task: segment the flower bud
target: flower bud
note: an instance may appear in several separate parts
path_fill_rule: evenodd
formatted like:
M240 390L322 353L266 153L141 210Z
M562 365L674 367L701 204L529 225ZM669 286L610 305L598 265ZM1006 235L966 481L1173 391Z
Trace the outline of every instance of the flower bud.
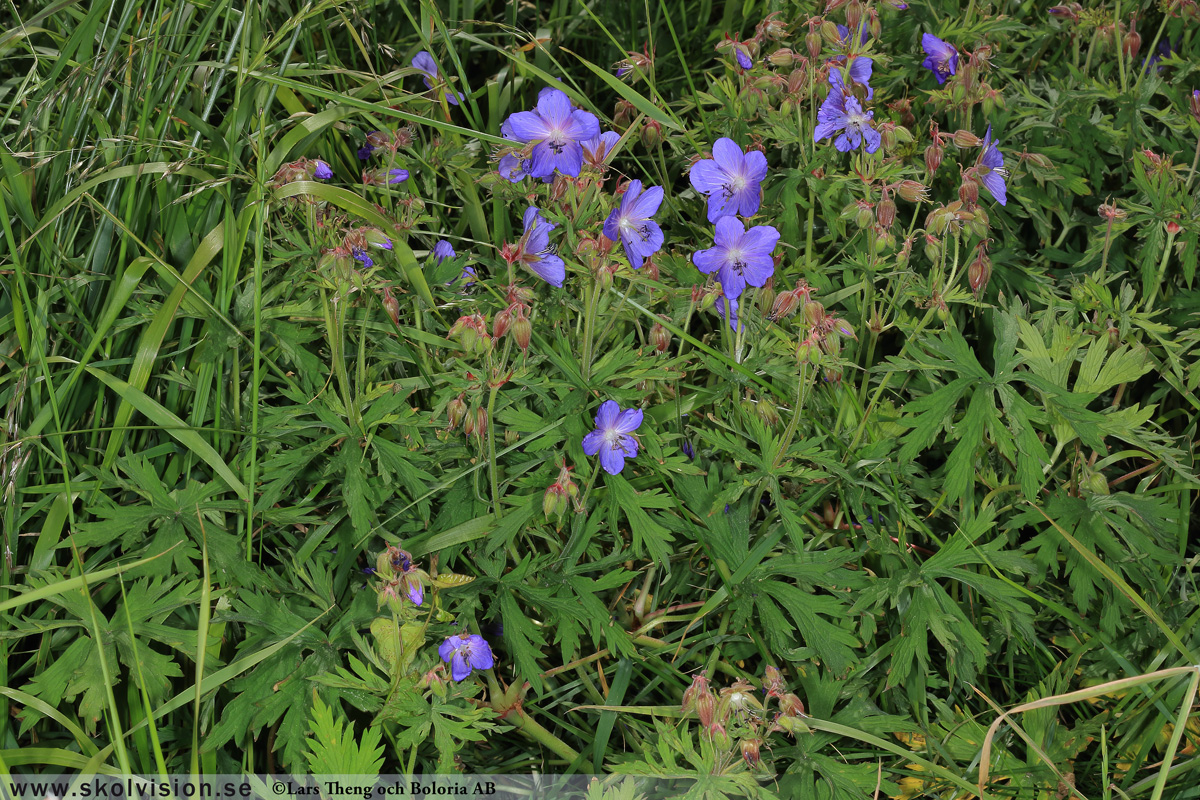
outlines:
M1070 4L1051 7L1047 12L1052 16L1066 21L1079 22L1078 12L1082 9L1079 3L1071 3Z
M709 727L709 730L713 745L719 750L727 751L732 749L733 745L733 740L726 731L724 725L719 723L715 723Z
M659 323L656 322L652 327L650 333L650 339L657 353L661 354L666 352L670 348L671 336L669 331Z
M801 716L805 714L804 706L798 696L792 693L785 693L779 699L779 705L780 713L786 717L792 717Z
M740 744L742 756L747 765L751 767L759 766L760 758L760 748L763 740L756 738L743 739Z
M856 207L854 216L855 224L861 229L865 229L873 225L875 221L874 205L865 199L861 199L854 202Z
M820 355L819 342L811 336L798 343L796 351L796 358L798 363L810 363L815 364L819 363Z
M890 229L894 222L897 210L896 205L889 197L885 195L884 199L879 203L876 209L876 214L878 225L884 229Z
M398 300L394 297L389 289L385 288L383 292L383 297L382 302L386 312L394 325L399 325L399 305Z
M543 510L546 518L555 517L561 518L568 508L569 503L566 490L561 484L556 482L546 489L543 500Z
M924 153L924 159L928 175L931 177L938 169L943 159L944 149L939 141L935 140L932 144L927 147Z
M980 238L987 238L990 229L989 218L986 209L981 206L976 206L972 211L969 217L965 217L965 228L972 234Z
M467 408L463 398L465 397L461 394L456 398L452 399L447 405L448 426L450 430L455 430L463 420L467 412Z
M776 297L771 310L768 316L768 320L775 321L789 317L800 306L800 300L795 293L791 291L787 291L780 294Z
M810 58L815 61L820 57L822 46L822 33L811 29L805 37L806 47ZM833 27L836 35L836 26Z
M532 326L530 320L526 318L523 308L518 308L516 319L513 321L511 331L514 340L523 353L528 351L530 344L532 333Z
M497 313L494 319L492 336L497 340L502 339L508 331L512 323L512 314L510 309L506 308Z
M464 422L464 433L468 438L472 436L476 433L476 425L477 417L475 413L470 412L465 415Z
M763 687L767 697L781 697L783 686L783 675L778 668L769 664L765 669L764 676Z
M658 147L662 141L662 128L661 124L654 120L649 120L645 122L641 131L641 141L646 148L652 150Z
M766 427L771 428L777 426L780 422L780 417L776 408L772 402L765 400L754 403L754 410L760 419Z
M913 180L905 180L900 182L896 188L897 193L905 200L911 202L920 202L928 200L929 195L927 187L921 183Z
M1182 227L1176 219L1171 219L1166 221L1165 225L1166 231L1169 235L1173 236L1179 233L1182 229Z
M488 416L485 408L480 406L475 409L475 433L481 438L486 435L488 428Z
M1104 495L1108 495L1110 492L1108 484L1102 472L1094 471L1087 478L1087 486L1092 494Z
M852 0L846 7L846 25L851 34L852 41L861 35L860 33L863 15L863 8L860 0Z
M941 241L936 236L926 233L924 251L926 255L932 263L940 263L943 253L943 246Z
M517 444L520 440L520 436L519 432L513 429L506 429L504 437L505 447L511 447Z
M968 282L976 299L980 298L990 279L992 272L991 262L984 249L984 245L980 244L976 257L968 267Z
M978 204L979 190L979 185L974 179L968 178L963 180L958 191L959 198L964 207L971 208Z
M1189 105L1191 113L1198 123L1200 123L1200 89L1193 90L1189 100Z
M958 129L953 135L953 141L956 146L962 149L978 147L982 144L982 140L973 133L964 129Z
M772 66L783 69L790 69L795 62L795 53L789 48L781 48L770 55L767 59Z
M635 107L629 102L623 99L619 99L615 104L613 118L613 128L622 132L627 129L631 121L636 115Z
M832 45L837 45L840 41L840 36L835 23L827 19L822 21L820 28L821 37L828 43ZM814 58L818 58L820 50Z

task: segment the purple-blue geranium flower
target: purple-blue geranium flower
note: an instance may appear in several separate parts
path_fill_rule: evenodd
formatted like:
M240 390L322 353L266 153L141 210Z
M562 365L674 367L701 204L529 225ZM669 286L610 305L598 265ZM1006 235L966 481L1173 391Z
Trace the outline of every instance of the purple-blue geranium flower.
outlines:
M579 175L583 164L582 143L600 135L599 122L593 114L574 107L565 93L556 88L540 92L536 112L523 111L512 114L506 121L508 129L516 140L524 143L537 142L532 150L528 174L540 178L550 178L557 169L562 174L574 177Z
M326 162L319 160L314 160L315 165L313 177L318 180L328 180L334 176L330 167Z
M979 173L983 184L1002 206L1006 206L1006 181L1007 171L1004 167L1003 157L998 148L998 142L991 139L991 125L989 125L984 138L980 160Z
M643 191L641 180L632 180L621 199L620 206L612 211L603 227L603 234L613 241L620 240L631 265L636 269L642 266L647 258L662 247L664 239L661 229L652 219L663 199L663 189L659 187L649 187Z
M562 287L566 274L564 261L553 252L549 242L549 234L556 226L546 220L535 207L530 206L523 215L524 233L520 248L519 261L537 275L555 287Z
M767 160L763 153L754 150L744 153L730 138L720 138L713 144L713 159L700 160L690 170L690 181L693 188L700 193L708 196L708 220L714 223L721 218L738 214L750 216L757 212L761 203L761 182L767 174Z
M451 666L451 678L458 683L468 677L473 669L491 669L494 665L494 659L490 646L481 636L472 634L462 634L454 636L447 637L438 650L440 658Z
M735 44L733 48L736 61L741 69L746 70L752 69L753 61L748 51L743 45Z
M456 253L451 243L445 240L438 240L435 244L433 250L433 254L438 265L447 259L451 259L456 257Z
M737 300L723 297L718 297L714 306L723 318L727 318L728 323L731 329L737 331L739 327L738 304Z
M607 131L581 144L585 163L593 168L600 169L606 165L616 145L620 139L620 134L613 131Z
M411 176L408 170L398 168L388 169L388 176L387 183L390 185L402 182L406 180Z
M922 47L927 56L922 65L930 69L938 80L939 85L943 84L947 78L956 74L958 59L958 52L952 45L929 33L925 33L922 37Z
M368 268L372 267L374 263L373 260L364 248L355 247L350 251L353 258L362 264L364 268Z
M616 475L623 470L626 458L636 457L638 450L638 441L631 435L639 427L643 419L643 410L633 408L622 411L617 402L609 400L602 404L595 418L596 430L586 435L582 441L582 447L586 455L591 456L598 453L601 467L611 475Z
M874 153L881 145L881 134L872 126L873 111L864 111L858 99L845 91L839 70L832 70L829 77L832 88L817 114L818 124L814 132L814 142L832 136L839 131L843 132L835 141L835 147L843 153L857 147L865 141L865 149L867 153Z
M736 300L747 285L761 288L774 273L774 261L771 255L780 237L779 232L772 226L755 226L746 231L741 221L733 217L723 217L716 222L713 248L699 251L693 254L692 261L699 270L706 274L716 273L727 298Z
M421 51L412 59L411 66L426 75L422 79L426 89L433 89L432 79L436 80L438 76L437 66L432 57L427 51ZM445 89L444 95L448 103L457 106L464 95Z
M837 24L836 29L838 34L839 44L844 47L850 46L851 42L851 35L849 30L845 25ZM860 44L865 45L868 41L870 37L869 29L865 21L860 26Z

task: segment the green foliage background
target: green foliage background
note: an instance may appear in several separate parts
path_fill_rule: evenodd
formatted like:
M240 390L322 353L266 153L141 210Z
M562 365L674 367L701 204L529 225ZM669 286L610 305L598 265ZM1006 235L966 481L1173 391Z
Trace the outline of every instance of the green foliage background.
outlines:
M1013 718L990 744L991 796L1196 797L1195 670L1106 687L1104 683L1199 663L1193 522L1196 423L1200 120L1187 105L1200 82L1195 3L1104 3L1065 23L1034 2L875 6L875 120L900 126L874 159L811 141L820 81L765 58L785 46L802 58L818 7L802 2L488 3L73 3L18 5L0 33L0 384L4 559L0 595L0 768L138 772L398 771L722 773L724 793L808 797L967 796L978 779L987 726L1007 707L1082 691ZM577 105L627 128L612 172L666 188L666 246L652 267L601 280L587 248L612 206L613 186L511 185L494 174L502 121L559 80ZM772 166L758 218L784 234L774 286L742 297L746 335L737 338L702 298L690 258L712 235L685 170L721 136L761 144ZM760 784L734 744L730 757L679 710L696 673L724 688L771 665L806 705L808 732L769 734L761 756L781 780ZM532 345L525 356L508 337L488 360L467 354L449 330L460 315L494 317L508 305L502 245L519 237L519 213L533 196L555 223L570 278L560 291L532 279ZM974 152L950 144L935 176L923 164L933 119L944 133L993 127L1010 171L1008 206L980 198L987 217L927 247L928 211L951 202ZM392 622L366 569L388 544L400 544L429 570L464 577L429 591L431 613ZM604 399L644 408L640 453L619 477L598 473L579 445ZM805 319L769 319L773 299L803 278L855 333L813 365L796 359ZM987 56L988 101L965 102L920 67L922 31ZM481 631L498 658L491 675L437 692L421 681L445 635ZM388 164L412 171L402 187L363 186L357 150L368 132L406 126L414 138ZM375 225L395 241L371 270L351 271L323 256L341 224ZM857 225L857 212L901 179L922 182L932 199L901 206L887 235ZM723 32L747 41L770 15L788 27L742 75L720 43ZM428 49L466 98L453 110L425 91L410 59ZM566 464L586 509L546 516L541 501ZM272 185L276 170L302 157L327 160L334 180ZM488 423L484 436L451 429L446 410L459 397ZM977 296L964 278L985 238L993 273ZM654 64L622 83L610 65L645 46ZM1143 44L1135 57L1114 46L1134 15ZM429 253L439 237L453 242L460 258L439 266ZM481 277L469 290L456 277L469 264ZM1143 61L1169 43L1161 71ZM671 343L656 353L656 323Z

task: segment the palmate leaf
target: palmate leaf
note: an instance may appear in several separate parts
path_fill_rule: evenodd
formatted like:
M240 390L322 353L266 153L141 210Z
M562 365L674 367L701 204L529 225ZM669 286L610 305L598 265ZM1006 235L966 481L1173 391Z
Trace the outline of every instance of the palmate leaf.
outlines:
M319 775L354 775L377 776L383 764L383 747L381 743L381 729L377 726L367 725L359 738L352 723L344 721L340 713L335 714L334 708L324 703L319 696L314 696L309 725L313 735L308 741L305 757L311 773Z
M667 565L670 555L670 543L673 538L668 529L656 521L646 509L671 508L674 504L672 499L656 490L637 492L619 475L607 476L606 483L610 491L610 519L622 515L628 520L633 541L633 550L636 555L648 555L659 564Z

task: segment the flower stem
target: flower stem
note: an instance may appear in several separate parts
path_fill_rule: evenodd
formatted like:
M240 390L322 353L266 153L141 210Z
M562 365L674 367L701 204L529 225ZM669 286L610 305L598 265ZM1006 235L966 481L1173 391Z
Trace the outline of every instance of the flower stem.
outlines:
M493 512L498 520L502 515L502 509L498 485L496 448L495 446L496 428L494 412L496 399L500 386L494 385L490 389L487 411L488 423L488 446L489 472Z
M1175 233L1168 232L1167 239L1160 262L1155 280L1151 288L1151 292L1146 304L1145 310L1148 312L1152 310L1160 288L1164 280L1166 267L1172 249Z
M600 282L598 277L594 277L592 290L585 313L584 324L584 338L581 365L582 376L586 382L590 380L595 320L600 294Z

